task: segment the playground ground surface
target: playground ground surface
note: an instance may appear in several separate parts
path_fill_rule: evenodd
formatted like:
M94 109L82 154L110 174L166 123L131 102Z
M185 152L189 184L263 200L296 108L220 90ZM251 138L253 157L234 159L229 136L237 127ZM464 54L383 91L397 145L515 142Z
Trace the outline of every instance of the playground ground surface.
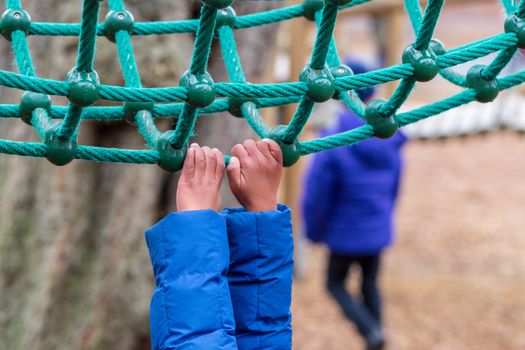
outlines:
M525 136L509 132L502 132L441 141L414 141L406 147L406 171L397 219L398 235L396 243L385 256L381 281L384 292L385 314L390 350L434 349L519 350L525 349L525 253L525 216L522 211L525 200L524 176L525 172ZM337 307L328 297L323 288L323 276L326 254L321 247L310 247L307 276L294 284L294 350L362 350L362 344L353 327L344 321Z

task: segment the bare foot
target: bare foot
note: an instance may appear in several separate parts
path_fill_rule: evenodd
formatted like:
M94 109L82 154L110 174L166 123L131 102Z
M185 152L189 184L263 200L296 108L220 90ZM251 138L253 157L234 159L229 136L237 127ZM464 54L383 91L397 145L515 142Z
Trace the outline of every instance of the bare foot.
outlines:
M244 141L242 145L238 144L233 147L231 151L232 155L227 171L230 188L240 204L250 211L258 212L274 210L277 208L277 193L282 172L282 155L281 150L278 144L272 140L265 139L258 142L251 140Z
M208 147L201 147L196 144L192 144L188 150L179 181L178 183L176 201L178 211L199 210L211 209L216 211L220 210L221 203L220 194L220 186L223 179L225 166L223 154L218 149L214 148L213 150Z

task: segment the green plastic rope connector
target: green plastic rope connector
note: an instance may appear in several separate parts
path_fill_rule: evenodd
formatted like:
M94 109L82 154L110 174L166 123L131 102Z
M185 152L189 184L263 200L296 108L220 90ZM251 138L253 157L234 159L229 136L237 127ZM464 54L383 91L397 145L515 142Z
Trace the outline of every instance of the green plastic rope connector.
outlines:
M322 10L322 9L324 5L324 0L304 0L303 5L304 17L311 21L315 21L315 16L318 11Z
M31 24L31 18L29 14L25 11L21 9L6 9L0 18L0 32L7 40L11 41L11 35L14 31L21 30L27 35L29 31Z
M25 91L22 95L20 102L19 109L20 113L20 117L27 125L32 125L32 112L37 108L43 108L49 112L51 109L51 99L49 95L29 91Z
M182 148L178 149L174 148L170 143L170 139L173 137L174 131L170 130L163 133L159 138L157 144L157 149L159 153L160 158L158 164L162 169L168 172L176 172L182 169L185 159L188 147L186 143Z
M422 50L417 50L411 45L405 49L402 58L402 62L406 64L411 64L414 69L414 77L416 81L423 82L427 82L433 79L439 72L440 68L437 62L437 57L435 53L430 49Z
M508 13L517 12L506 20L506 34L495 35L445 52L444 47L431 41L444 0L429 0L423 15L417 0L407 1L406 5L416 36L413 47L422 52L410 52L404 60L410 64L396 65L353 76L333 78L337 89L332 96L339 96L360 116L367 117L369 124L337 134L299 143L296 139L307 122L315 103L314 98L321 101L329 97L331 89L318 91L317 83L292 82L259 84L246 82L235 44L234 29L251 28L301 17L319 21L311 65L322 72L325 62L337 66L340 61L332 35L338 11L364 4L370 0L306 0L301 4L231 18L227 8L234 0L204 0L200 19L176 21L130 23L126 18L108 18L108 23L98 24L99 0L83 0L81 23L64 23L30 22L21 8L20 0L7 0L8 12L0 20L0 33L12 41L12 47L19 73L0 71L0 86L56 96L69 96L73 103L68 106L53 106L46 111L47 99L37 102L21 102L22 106L0 105L0 118L15 118L23 114L25 121L32 121L37 132L46 140L46 130L50 129L46 143L24 142L0 139L0 153L39 157L48 157L61 165L74 158L115 163L161 164L172 172L184 156L184 147L198 117L204 114L229 111L240 116L240 108L247 122L260 137L266 137L270 132L256 108L274 107L300 102L289 126L275 137L284 150L287 165L292 164L298 156L297 148L304 155L358 143L375 135L387 137L399 126L407 125L475 100L491 100L496 93L495 82L500 91L525 84L525 71L496 78L519 48L525 48L525 1L506 0L504 4ZM224 62L230 75L230 81L213 84L211 78L203 77L203 90L191 86L142 88L130 37L156 34L197 33L190 69L193 74L205 74L210 56L210 49L216 25L220 27L219 35ZM79 37L77 65L79 72L92 72L97 37L108 35L117 39L119 60L127 86L99 85L96 77L80 77L71 83L37 77L32 63L27 35ZM75 152L71 151L76 145L67 142L75 139L82 120L118 121L124 118L123 107L115 106L81 107L92 103L98 98L124 104L130 119L135 115L139 129L152 149L119 149L79 145ZM408 112L398 110L411 91L416 80L425 81L435 76L440 67L442 76L458 86L471 88L444 99ZM366 108L352 91L400 79L401 84L388 101L374 102ZM170 147L158 144L161 134L149 109L152 103L157 103L154 109L156 117L179 117L175 133L166 135ZM449 68L489 55L498 52L493 61L479 73L478 68L471 70L469 80ZM125 11L122 0L109 0L110 10ZM64 118L63 124L51 127L50 118ZM196 105L209 105L200 110L189 103L178 103L185 99ZM110 29L112 20L120 22ZM127 105L126 101L135 101L136 105ZM308 80L320 78L314 74ZM331 84L325 73L325 83Z
M191 106L198 108L202 108L210 105L215 100L216 94L215 83L208 72L201 74L191 74L188 69L180 78L180 85L186 87L188 96L187 101Z
M219 10L222 9L223 9L231 5L234 1L235 0L203 0L204 3L208 6Z
M395 134L398 130L399 126L392 115L387 116L381 115L380 110L381 106L387 102L386 100L382 99L373 99L368 105L365 110L365 118L368 124L372 126L374 130L374 135L379 138L385 139L389 138Z
M301 155L299 144L299 142L296 138L293 143L285 143L283 140L283 135L287 128L287 126L283 125L278 125L270 131L268 137L278 143L281 149L283 156L283 166L289 167L296 163L299 159Z
M493 101L499 94L499 90L498 83L496 79L488 80L484 79L482 73L486 65L475 65L468 71L466 79L468 87L474 89L476 93L476 100L479 102L485 103Z
M330 68L330 71L334 79L336 79L349 76L354 75L354 73L351 68L346 65L342 64L338 65ZM335 91L334 95L333 93L333 98L335 99L339 99L340 97L340 93L339 91Z
M65 165L69 163L74 160L77 148L77 144L74 138L69 138L61 137L57 135L59 130L62 123L55 123L46 130L45 135L45 144L47 145L47 149L46 158L52 163L59 166Z
M514 33L517 35L518 41L516 45L519 48L525 48L525 20L521 18L514 14L515 15L508 16L504 24L504 29L506 33Z
M429 43L429 48L433 51L436 56L440 56L445 54L446 52L446 50L443 43L440 40L436 39L432 39Z
M136 115L139 111L146 110L150 112L151 113L153 113L154 106L154 102L130 102L128 101L123 103L123 112L127 122L128 122L133 125L135 124L135 119Z
M217 11L216 26L216 30L222 26L226 25L232 28L234 28L236 23L236 13L234 9L230 6L223 9Z
M113 11L109 11L105 18L105 21L103 26L104 30L104 34L110 41L115 42L116 40L115 36L117 32L122 30L126 31L131 35L133 31L134 23L134 19L133 15L129 12L124 10L122 11Z
M251 102L256 104L256 99L245 98L239 97L228 97L228 101L229 107L228 112L233 116L239 118L244 118L244 116L241 110L241 108L244 103Z
M86 107L92 105L99 97L99 89L100 83L98 75L96 71L86 72L79 72L75 67L67 74L66 81L70 84L68 94L67 96L71 103L81 107Z
M320 70L313 69L309 64L301 71L300 75L299 80L307 84L308 91L307 96L312 100L319 103L324 102L330 99L334 94L336 90L334 79L331 73L329 68L326 66Z

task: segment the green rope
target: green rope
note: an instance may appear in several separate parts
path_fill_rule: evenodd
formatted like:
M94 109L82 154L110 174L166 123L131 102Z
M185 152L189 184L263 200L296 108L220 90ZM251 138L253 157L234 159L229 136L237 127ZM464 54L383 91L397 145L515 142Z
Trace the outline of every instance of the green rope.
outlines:
M186 103L184 106L176 127L175 132L170 140L171 145L176 149L180 149L187 142L196 122L197 110L196 108Z
M358 116L363 119L364 119L365 108L366 106L364 102L360 98L358 94L355 91L351 90L349 91L341 91L339 94L339 99ZM341 62L334 38L332 37L329 48L327 58L327 62L330 67L336 67L342 64Z
M204 5L202 7L199 27L196 38L190 70L190 74L201 74L205 72L211 47L217 14L217 9Z
M84 0L83 4L81 28L77 59L77 69L81 72L91 72L93 69L93 64L95 55L96 33L96 29L98 20L99 4L99 0Z
M335 26L337 17L337 5L327 1L323 7L322 18L318 33L313 50L310 64L313 69L322 69L326 63L327 55Z
M510 15L511 14L513 14L516 10L516 5L514 0L502 0L502 3L504 7L506 13Z
M221 49L222 54L224 58L224 63L226 67L230 81L240 83L246 82L246 78L243 70L241 64L236 45L233 31L231 27L224 25L219 28L218 31L220 41Z
M392 96L387 102L383 104L379 110L382 115L388 116L394 114L401 106L406 100L413 89L415 85L415 80L412 78L406 78L401 80L400 84L394 92Z
M510 47L500 52L494 61L484 68L482 72L482 77L487 80L491 80L495 79L498 74L507 66L512 58L513 58L517 51L517 47Z
M221 47L221 51L224 58L224 62L230 79L230 81L244 83L246 79L241 63L235 41L233 28L223 24L218 30ZM259 137L264 138L267 136L270 131L270 127L265 123L257 108L257 105L251 102L247 101L240 106L240 110L242 115Z
M96 29L98 20L99 4L99 0L84 0L83 3L81 28L76 65L76 70L82 73L91 73L93 70L93 66L95 54L96 40ZM70 102L69 108L63 122L58 131L57 136L62 138L69 139L76 138L81 121L83 108Z
M420 4L418 0L405 0L405 8L409 16L414 33L418 33L420 29L423 18L422 10ZM462 74L457 73L450 69L443 69L439 72L441 76L450 82L458 86L463 87L467 87L466 79Z
M294 83L261 84L239 83L216 83L217 95L221 97L269 98L286 97L295 97L305 95L307 91L305 84L300 82ZM100 98L111 101L154 102L168 102L181 101L187 98L186 91L184 87L152 88L144 88L140 89L116 86L100 85ZM464 46L460 49L452 50L443 55L438 57L438 62L441 68L447 68L477 59L502 50L517 44L517 36L513 33L507 33ZM335 79L335 83L338 91L347 91L385 83L412 76L413 70L410 65L398 65L354 76ZM59 96L67 96L69 83L61 81L25 76L6 71L0 70L0 85L7 87Z
M129 33L124 30L120 30L115 35L118 56L124 79L126 86L137 88L141 88L142 85ZM133 119L137 124L139 132L143 135L148 145L153 148L157 148L157 142L161 135L161 133L156 126L151 112L147 110L138 110L135 114ZM110 0L109 5L110 9L116 11L124 11L125 7L122 0Z
M19 30L13 32L11 36L12 42L13 51L15 52L15 57L20 74L31 76L35 76L35 72L30 54L30 52L25 33Z
M242 114L248 123L255 132L260 138L265 138L269 135L270 130L269 126L265 123L262 117L256 107L254 103L250 102L245 102L247 103L242 104L241 109Z
M160 156L156 149L161 133L155 125L155 118L179 117L170 142L174 148L181 149L190 137L198 117L239 108L241 114L260 138L267 137L271 131L259 112L259 108L273 107L299 103L292 120L281 137L285 143L294 143L307 122L315 104L308 96L308 85L304 82L290 82L271 84L252 84L246 80L235 42L235 29L251 28L305 16L303 5L297 5L237 17L232 28L225 24L216 29L229 81L215 83L216 100L207 107L197 108L187 103L189 96L185 86L144 88L141 82L131 40L134 35L164 35L180 33L197 33L189 73L197 75L206 73L217 17L216 9L203 4L199 20L148 22L135 22L130 32L122 30L115 34L116 46L125 86L99 85L99 99L123 103L132 102L162 103L135 112L134 119L140 132L152 150L129 150L78 145L74 158L96 161L145 164L159 163ZM525 83L525 71L502 78L498 76L517 52L518 36L514 33L505 33L451 49L436 58L441 75L451 82L467 89L458 94L406 113L397 113L414 87L414 68L409 64L396 65L362 74L340 77L333 79L339 98L362 118L366 107L354 90L400 80L400 85L379 111L384 115L392 115L401 127L476 100L476 90L467 87L465 78L449 68L495 53L496 57L481 73L485 80L496 79L499 91ZM94 70L96 37L106 35L103 24L98 24L99 0L83 0L81 23L56 23L32 22L28 31L15 30L9 34L19 74L0 70L0 86L58 96L69 96L69 82L37 78L26 35L67 36L79 36L76 70L87 74ZM67 138L76 138L81 120L118 121L127 120L123 106L109 106L81 107L71 103L67 106L53 106L48 110L38 107L32 111L31 123L40 137L44 140L46 132L52 125L52 119L64 119L57 136ZM328 0L316 16L318 31L309 65L315 70L341 65L333 35L338 12L365 3L371 0L355 0L344 6L337 6ZM416 36L414 46L415 50L424 50L429 46L443 5L444 0L429 0L424 15L417 0L405 0L405 7ZM319 139L300 143L298 147L303 155L353 144L374 136L373 126L365 125L353 130ZM0 140L0 153L45 158L48 147L43 143ZM525 18L525 1L501 0L506 13ZM0 118L21 118L19 105L0 105ZM116 11L125 11L124 0L109 0L109 9ZM23 10L19 0L6 0L6 9Z
M333 38L333 32L335 28L335 24L337 17L338 6L328 1L323 6L320 24L318 26L318 32L314 46L310 63L310 68L317 70L323 69L326 63L331 42ZM292 118L290 123L282 136L283 142L290 144L298 137L306 124L314 107L314 101L306 97L301 99L297 109Z
M429 0L422 22L417 33L416 40L413 47L417 50L422 50L427 48L429 43L431 39L441 12L444 0Z
M190 68L190 74L202 74L206 72L215 26L217 15L217 9L203 4L201 8L201 14ZM196 122L197 116L197 108L186 103L183 108L174 132L170 140L172 147L176 149L181 149L188 140L192 132Z
M422 19L423 21L422 11L419 0L406 0L405 3L405 9L409 16L409 18L411 22L412 27L416 33L419 31L421 25Z
M417 33L414 48L418 50L426 49L429 44L436 26L443 3L443 0L430 0L424 14L423 19L416 18L419 16L413 16L412 22L416 21L420 21L420 23L417 27ZM409 96L414 87L416 82L414 78L410 77L401 80L401 82L391 97L379 110L380 113L387 116L394 114L406 100ZM411 5L415 8L415 12L420 12L419 3ZM411 7L407 6L407 10L411 13Z
M31 57L30 50L27 41L26 34L20 30L15 30L11 35L12 46L18 68L20 73L27 76L35 76L36 74ZM50 117L47 111L41 108L36 108L32 113L31 124L35 129L41 139L45 139L46 130L52 125ZM16 10L23 10L20 1L16 0L8 0L7 5L9 7ZM20 112L18 105L17 112Z
M308 98L304 97L300 102L294 114L290 123L282 137L284 142L289 144L293 143L295 139L299 136L310 115L313 110L315 104L314 101Z

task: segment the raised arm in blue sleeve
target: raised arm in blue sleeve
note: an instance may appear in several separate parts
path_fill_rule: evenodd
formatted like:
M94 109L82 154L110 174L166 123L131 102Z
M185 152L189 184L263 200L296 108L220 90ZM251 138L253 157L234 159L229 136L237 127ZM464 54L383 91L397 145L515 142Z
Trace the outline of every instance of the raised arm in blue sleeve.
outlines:
M202 210L170 214L146 232L146 239L154 271L156 288L152 297L150 309L150 320L152 348L156 350L175 349L201 349L205 350L218 349L237 350L235 335L235 324L226 274L229 262L229 251L227 237L225 216L211 210Z
M319 153L314 155L307 172L304 184L301 207L305 226L306 235L311 241L318 242L322 241L327 229L327 226L331 220L330 212L334 187L336 179L335 168L332 162L330 151Z
M290 313L292 285L293 259L293 240L290 209L280 204L277 210L265 212L247 212L242 209L227 209L228 234L230 247L230 265L228 277L236 325L236 331L237 345L240 350L266 349L289 350L292 346L291 312Z

